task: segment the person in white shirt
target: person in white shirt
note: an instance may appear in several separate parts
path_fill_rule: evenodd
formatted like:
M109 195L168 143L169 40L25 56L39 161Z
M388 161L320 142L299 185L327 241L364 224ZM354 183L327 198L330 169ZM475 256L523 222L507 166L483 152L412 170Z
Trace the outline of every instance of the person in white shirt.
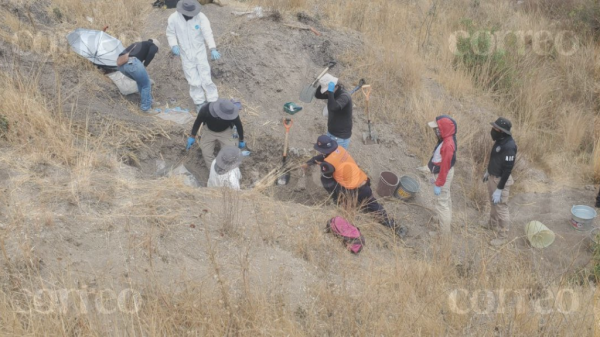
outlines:
M240 181L242 177L239 167L242 161L242 155L241 150L233 146L227 146L222 148L216 158L212 161L207 187L228 187L234 190L240 190Z
M181 56L182 65L184 73L190 87L189 93L196 107L196 113L207 102L214 102L219 98L217 87L213 82L211 76L211 72L206 49L210 50L212 60L218 60L222 57L217 50L210 23L205 14L201 13L201 5L195 0L182 0L177 3L177 11L170 15L166 32L167 39L172 52L176 56Z

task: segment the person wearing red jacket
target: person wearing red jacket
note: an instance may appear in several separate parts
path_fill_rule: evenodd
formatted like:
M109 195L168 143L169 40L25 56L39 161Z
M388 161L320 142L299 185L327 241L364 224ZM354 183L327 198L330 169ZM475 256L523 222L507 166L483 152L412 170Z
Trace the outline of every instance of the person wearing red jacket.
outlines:
M435 180L433 189L436 197L435 207L437 214L437 219L441 232L446 235L451 233L452 205L450 189L454 174L454 167L456 160L456 156L457 144L456 139L457 125L455 120L446 115L437 116L435 121L427 123L434 131L437 137L438 141L428 165L430 171L434 174Z

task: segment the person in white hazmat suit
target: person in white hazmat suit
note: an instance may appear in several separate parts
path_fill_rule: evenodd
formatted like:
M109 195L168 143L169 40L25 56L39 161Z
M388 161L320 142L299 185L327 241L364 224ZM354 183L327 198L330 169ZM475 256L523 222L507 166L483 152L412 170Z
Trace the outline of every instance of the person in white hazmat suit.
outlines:
M204 14L200 12L202 6L195 0L182 0L177 3L177 11L169 17L166 33L169 45L174 56L181 56L183 71L190 87L190 95L195 104L196 112L207 102L215 102L218 98L218 91L216 85L212 82L210 66L208 62L206 50L206 45L210 49L212 60L218 60L221 56L217 50L209 20Z

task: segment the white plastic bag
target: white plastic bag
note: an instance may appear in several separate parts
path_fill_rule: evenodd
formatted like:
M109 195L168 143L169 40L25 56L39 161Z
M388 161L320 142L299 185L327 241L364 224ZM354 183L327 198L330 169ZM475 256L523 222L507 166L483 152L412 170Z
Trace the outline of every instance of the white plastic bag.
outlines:
M122 95L129 95L138 92L137 83L119 71L115 71L107 75L115 84L119 90Z

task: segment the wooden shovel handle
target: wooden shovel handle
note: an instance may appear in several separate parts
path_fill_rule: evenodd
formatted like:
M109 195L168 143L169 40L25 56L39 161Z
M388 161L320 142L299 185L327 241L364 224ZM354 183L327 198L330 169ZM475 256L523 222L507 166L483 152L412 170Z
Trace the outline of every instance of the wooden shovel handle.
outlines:
M361 88L362 91L365 96L366 100L369 101L370 97L370 96L372 89L371 85L363 85Z
M285 158L287 155L287 151L289 139L289 131L293 123L292 119L286 118L283 119L283 124L286 130L284 145L284 150L283 157Z

